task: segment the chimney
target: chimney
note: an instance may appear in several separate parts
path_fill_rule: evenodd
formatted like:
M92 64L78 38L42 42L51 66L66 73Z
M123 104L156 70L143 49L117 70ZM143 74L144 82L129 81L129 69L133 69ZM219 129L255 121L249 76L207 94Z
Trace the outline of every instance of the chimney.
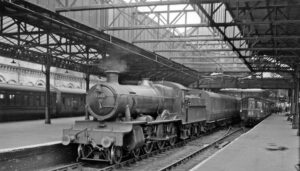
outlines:
M118 81L119 71L113 70L109 70L105 72L106 74L108 84L109 83L120 83Z

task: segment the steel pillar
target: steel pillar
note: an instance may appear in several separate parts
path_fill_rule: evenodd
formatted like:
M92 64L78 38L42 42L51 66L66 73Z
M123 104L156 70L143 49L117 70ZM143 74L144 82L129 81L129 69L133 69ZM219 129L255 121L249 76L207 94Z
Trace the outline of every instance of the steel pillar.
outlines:
M295 92L295 89L291 89L291 99L290 97L291 101L291 111L290 111L292 116L294 116L295 110L295 100L294 102L295 99L294 98L295 94L294 96Z
M298 101L299 95L299 83L298 79L297 79L295 87L294 100L294 111L293 115L294 115L292 124L292 128L294 129L298 129L298 123L299 107L299 99Z
M85 74L86 88L86 93L87 93L89 89L90 79L90 74L88 73ZM85 114L85 120L89 120L89 114L87 110L87 109L86 107ZM87 100L85 98L85 104L87 104Z
M294 129L298 129L299 115L299 72L298 72L299 70L297 66L295 76L294 81L295 79L294 97L293 95L294 99L294 109L292 127Z
M48 62L47 62L45 66L45 70L46 82L46 93L45 97L46 101L45 112L45 124L51 124L51 102L50 85L50 70L51 66L49 62ZM48 61L48 58L47 60Z

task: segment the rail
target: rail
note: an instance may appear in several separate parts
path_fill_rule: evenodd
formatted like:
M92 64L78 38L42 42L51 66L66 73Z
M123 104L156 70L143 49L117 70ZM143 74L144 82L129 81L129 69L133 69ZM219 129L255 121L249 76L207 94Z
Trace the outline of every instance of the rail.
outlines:
M243 130L243 128L241 128L239 129L234 131L230 133L229 134L229 129L228 131L224 136L220 138L206 146L205 146L191 154L182 158L167 166L159 170L160 171L165 171L170 170L175 167L188 160L194 157L204 151L214 146L219 142L225 139L233 134L234 134L239 131Z
M115 169L119 169L125 167L142 160L159 154L169 150L181 147L192 141L193 141L208 134L208 133L183 141L181 141L177 143L173 146L168 146L162 149L157 149L148 154L144 154L135 158L131 158L120 163L101 168L98 168L95 170L100 171L110 171ZM229 128L225 135L206 146L198 150L193 153L178 160L173 163L168 165L160 170L161 171L171 170L171 169L192 158L209 148L212 147L219 142L225 139L231 135L239 131L243 130L243 128L240 128L230 133L229 134L230 130ZM75 163L55 168L49 169L52 171L65 171L80 170L85 167L83 162Z

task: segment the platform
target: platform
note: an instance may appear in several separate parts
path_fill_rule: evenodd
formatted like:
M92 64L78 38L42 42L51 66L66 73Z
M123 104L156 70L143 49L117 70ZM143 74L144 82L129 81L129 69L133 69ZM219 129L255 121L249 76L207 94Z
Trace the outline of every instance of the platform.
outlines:
M61 142L62 132L63 128L69 128L73 125L75 120L83 120L84 116L81 117L63 118L59 118L51 119L51 124L44 124L44 120L24 121L12 122L4 123L0 123L0 152L6 152L12 150L27 148L31 148L37 146L56 144Z
M296 170L295 166L298 162L299 158L299 138L297 135L297 130L291 128L291 123L286 120L286 116L275 114L273 114L260 123L251 130L240 137L227 146L193 168L192 171L263 171L291 171Z

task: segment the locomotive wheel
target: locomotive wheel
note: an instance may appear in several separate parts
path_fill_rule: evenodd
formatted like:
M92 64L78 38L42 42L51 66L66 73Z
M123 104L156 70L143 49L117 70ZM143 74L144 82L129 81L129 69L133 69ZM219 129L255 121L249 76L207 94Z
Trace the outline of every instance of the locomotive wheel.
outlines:
M140 150L141 152L140 148L134 148L136 149L132 150L132 153L135 158L138 158L140 154Z
M106 148L105 150L104 148L104 159L108 160L109 162L110 160L110 164L114 164L112 162L112 156L111 149Z
M177 129L175 125L173 124L175 123L171 123L170 126L170 134L173 135L177 135ZM177 136L174 137L169 139L168 141L170 145L171 146L175 145L175 144L177 140Z
M111 151L111 164L115 163L118 164L121 162L123 155L122 147L116 146L112 146Z
M80 144L77 149L77 156L76 161L78 162L82 157L82 145Z
M90 157L91 158L92 157L93 149L91 145L83 145L82 147L81 154L82 158L89 158Z
M148 141L148 143L147 141L143 147L144 152L147 154L148 154L152 151L153 147L153 143L150 141Z
M200 136L201 134L201 125L198 125L198 129L197 136Z
M197 137L198 135L198 131L199 133L198 129L198 125L194 125L194 136Z
M156 143L159 150L163 149L165 145L165 141L157 141L157 143Z
M170 138L169 141L170 146L174 146L177 140L177 137L172 137L174 138Z

